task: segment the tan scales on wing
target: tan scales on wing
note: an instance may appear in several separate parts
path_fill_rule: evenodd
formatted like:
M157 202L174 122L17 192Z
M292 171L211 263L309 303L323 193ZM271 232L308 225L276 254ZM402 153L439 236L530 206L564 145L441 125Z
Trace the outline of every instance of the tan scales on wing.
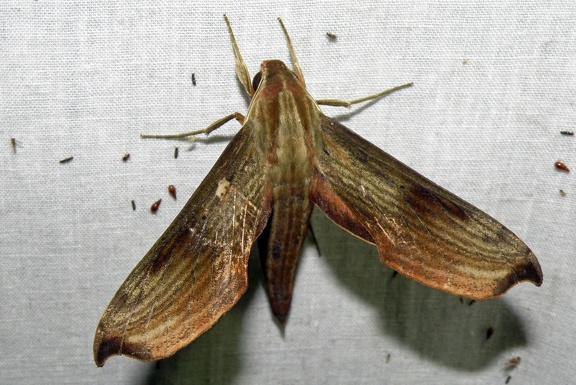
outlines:
M129 276L110 303L97 329L94 345L95 359L100 367L110 355L124 354L142 360L158 359L169 356L207 330L226 312L234 305L247 288L247 263L252 242L263 229L270 211L270 202L266 200L264 177L253 177L265 171L261 156L256 156L249 127L245 127L231 142L211 171L211 177L204 180L175 220ZM228 181L229 185L225 192L220 189L222 180ZM232 210L219 210L221 205L233 208Z
M425 284L454 294L477 299L491 298L500 295L518 281L529 280L540 285L542 277L540 267L534 255L520 239L498 222L478 209L430 181L328 117L323 117L322 128L324 149L318 158L314 200L329 217L333 217L338 224L363 238L376 244L383 262L400 272ZM343 223L341 212L347 212L348 223ZM363 237L362 232L367 232L370 237Z

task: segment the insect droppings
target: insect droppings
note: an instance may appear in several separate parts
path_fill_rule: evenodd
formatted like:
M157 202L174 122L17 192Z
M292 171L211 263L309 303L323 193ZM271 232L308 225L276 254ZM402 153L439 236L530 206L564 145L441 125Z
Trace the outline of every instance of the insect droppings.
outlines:
M73 160L73 156L72 156L65 158L59 161L59 163L63 164L68 163Z
M509 360L505 362L506 369L508 370L512 370L516 368L520 363L521 361L521 357L519 356L512 358Z
M492 336L494 333L494 329L493 327L489 327L486 331L486 340L489 340Z
M150 209L151 213L156 213L158 210L161 203L162 199L160 199L158 200L152 204Z
M570 170L563 162L559 161L558 161L556 162L555 163L555 167L558 169L566 172L570 172Z
M14 138L10 138L10 143L13 150L13 153L16 154L17 152L18 143L16 139Z
M172 184L168 186L168 191L171 196L176 200L177 199L176 192L176 187Z
M327 38L331 41L333 41L337 40L337 35L331 32L326 32L326 34Z

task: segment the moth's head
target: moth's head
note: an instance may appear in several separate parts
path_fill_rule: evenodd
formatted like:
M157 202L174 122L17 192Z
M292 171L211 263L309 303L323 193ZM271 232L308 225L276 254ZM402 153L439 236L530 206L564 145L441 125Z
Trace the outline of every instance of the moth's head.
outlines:
M262 92L276 94L282 90L288 88L293 90L294 85L301 88L302 84L295 73L287 67L285 63L279 60L267 60L262 62L261 69L253 78L252 85L255 92Z

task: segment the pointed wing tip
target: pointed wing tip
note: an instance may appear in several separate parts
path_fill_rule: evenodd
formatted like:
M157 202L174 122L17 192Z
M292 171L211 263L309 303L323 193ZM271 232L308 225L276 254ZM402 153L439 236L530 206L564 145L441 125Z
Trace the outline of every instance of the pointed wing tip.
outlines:
M142 344L130 344L128 343L120 337L104 337L97 334L94 343L94 361L98 367L103 367L105 363L110 357L124 355L134 359L146 362L153 361L163 357L155 356L148 350L143 348Z
M505 293L512 287L521 282L530 282L539 287L543 284L543 273L537 258L529 249L526 255L522 262L517 264L506 278L500 284L494 296L498 296Z
M107 360L111 355L106 353L101 348L102 345L96 342L95 341L94 348L94 360L97 367L103 367L105 363Z
M526 254L522 261L515 268L513 272L513 276L510 276L510 279L515 281L511 286L515 283L519 282L526 281L530 282L539 287L543 282L543 273L541 267L537 258L531 250L527 248Z
M93 351L94 355L94 360L97 367L103 367L106 361L111 357L115 355L121 355L122 347L120 339L116 338L109 339L102 336L100 328L97 332L94 343Z
M100 368L103 367L107 358L101 358L95 357L95 362L96 366Z
M543 273L540 265L536 257L533 253L530 253L530 259L523 269L524 273L525 280L527 280L539 287L543 282Z

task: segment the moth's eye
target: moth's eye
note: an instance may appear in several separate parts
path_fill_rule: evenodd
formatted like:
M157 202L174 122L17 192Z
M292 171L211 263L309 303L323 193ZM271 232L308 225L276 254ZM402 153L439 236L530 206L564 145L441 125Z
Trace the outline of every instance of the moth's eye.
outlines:
M262 77L262 73L261 71L257 73L253 78L252 84L254 91L256 91L261 81Z

